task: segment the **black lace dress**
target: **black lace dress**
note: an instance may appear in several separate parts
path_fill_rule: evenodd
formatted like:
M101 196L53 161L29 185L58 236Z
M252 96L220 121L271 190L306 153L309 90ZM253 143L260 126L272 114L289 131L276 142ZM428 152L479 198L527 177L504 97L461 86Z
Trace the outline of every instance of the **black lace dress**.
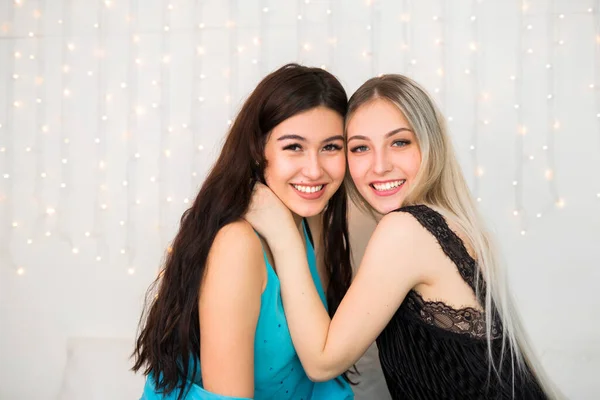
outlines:
M494 372L489 373L485 318L483 312L472 308L455 309L441 302L426 301L418 292L411 290L389 323L377 339L381 364L392 399L430 399L434 400L451 399L546 399L537 382L529 373L515 374L514 398L510 362L504 362L500 368L500 380ZM475 290L477 267L475 260L468 253L461 239L450 229L442 215L424 205L402 207L398 211L410 213L435 237L446 255L453 261L463 279ZM502 344L502 328L495 317L491 332L494 360L498 360ZM480 304L485 296L485 283L480 278Z

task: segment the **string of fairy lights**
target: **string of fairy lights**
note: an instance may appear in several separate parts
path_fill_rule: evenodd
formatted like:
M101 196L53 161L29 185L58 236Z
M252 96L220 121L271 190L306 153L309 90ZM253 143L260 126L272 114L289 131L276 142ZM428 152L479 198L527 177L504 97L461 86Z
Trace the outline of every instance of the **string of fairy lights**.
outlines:
M60 190L57 210L48 209L48 214L53 216L56 212L57 218L55 226L56 235L61 241L66 242L73 254L79 254L79 249L73 242L72 234L69 230L69 215L68 210L72 207L71 203L73 190L72 169L69 164L71 157L71 137L69 136L71 120L71 114L69 108L72 94L71 83L71 59L74 46L69 40L71 36L72 8L72 0L64 0L62 3L62 19L58 21L61 28L61 37L63 44L60 51L61 57L62 75L61 73L62 93L60 100L60 116L58 126L58 132L61 138L59 145L60 162L59 173ZM40 178L47 179L49 175L43 171ZM45 235L49 237L53 234L51 230L47 230ZM45 79L42 79L41 84L45 84Z
M203 153L204 147L200 141L200 134L203 130L200 115L205 99L200 71L203 71L203 62L206 51L203 43L205 25L203 21L204 11L204 1L200 0L194 0L193 12L191 13L195 48L193 49L192 62L192 87L189 111L190 129L192 136L191 157L190 170L189 172L191 181L190 186L192 192L196 190L200 183L196 169L199 164L199 160ZM186 196L183 201L185 205L189 203L189 200Z
M440 78L440 88L438 94L441 92L441 106L446 110L448 106L448 79L447 71L443 70L446 63L447 44L442 42L441 36L437 36L434 41L435 46L439 47L440 67L435 71ZM437 15L432 16L433 22L438 21L439 29L443 37L449 37L450 33L450 20L448 17L447 2L441 2L440 5L441 18Z
M481 43L477 41L480 36L479 31L478 12L478 2L475 0L471 0L471 15L468 22L471 27L471 41L469 45L470 56L469 61L470 66L465 70L465 74L471 78L471 96L473 103L473 116L470 121L471 127L471 144L469 148L471 155L472 165L479 166L479 146L480 122L481 94L480 85L483 75L479 67L479 58ZM474 179L472 188L473 194L476 197L477 201L481 201L481 197L479 196L480 188L479 184L482 170L478 170Z
M98 95L97 102L96 134L94 141L96 156L96 182L101 183L95 187L95 200L93 224L92 230L84 233L85 237L90 238L95 241L96 247L95 261L99 262L108 260L110 249L106 238L108 229L105 216L109 208L109 199L107 183L109 125L108 105L113 101L113 95L108 92L108 85L105 59L108 55L106 41L105 13L113 3L106 1L97 4L96 11L96 22L92 25L96 31L96 47L94 51L96 60L96 91ZM77 254L78 250L75 246L72 251ZM87 71L89 75L94 75L94 71Z
M2 264L22 275L28 267L18 262L10 244L23 241L32 248L48 237L66 244L71 254L107 262L113 259L111 252L116 249L127 274L136 272L136 240L143 211L140 207L147 171L140 162L142 150L141 120L151 112L157 113L159 154L144 154L144 158L158 160L157 174L151 176L149 186L155 185L158 227L161 245L168 245L169 226L174 223L175 203L187 205L201 183L206 136L210 128L206 122L207 102L227 109L227 123L217 125L224 133L237 112L241 71L253 67L261 77L267 73L273 56L266 45L272 27L277 3L263 0L257 5L256 36L246 38L238 21L240 6L239 0L228 0L226 22L215 23L204 0L190 0L186 2L161 1L159 26L142 26L139 21L142 4L139 0L96 0L92 23L94 46L89 50L83 45L86 36L74 22L76 7L74 0L60 0L60 12L51 14L48 0L14 0L6 9L1 33L8 56L3 60L6 73L3 114L0 118L0 215L2 219L0 249ZM562 12L556 0L549 1L547 9L533 10L533 5L526 0L520 0L517 11L518 21L514 72L509 78L515 93L514 109L516 122L513 214L518 217L520 234L525 235L531 228L531 220L566 206L556 178L556 134L563 129L557 99L558 67L566 43L564 21L570 16ZM471 0L468 20L456 20L447 1L441 1L433 18L437 31L432 44L438 49L437 80L432 86L446 110L456 94L449 90L452 57L448 43L453 37L453 29L465 29L469 34L468 66L464 71L470 83L473 121L469 131L471 163L474 167L473 191L478 201L482 201L479 192L484 176L480 135L489 129L485 103L489 98L482 68L483 50L481 0ZM402 0L395 51L399 51L401 56L397 71L380 71L380 62L386 54L381 27L385 4L383 0L362 0L365 10L366 47L353 50L368 63L371 75L387 72L415 73L417 65L415 44L422 43L415 27L418 5L409 0ZM298 61L302 61L317 46L327 46L318 65L329 70L345 67L336 59L343 22L334 18L341 3L331 0L321 1L297 0L294 20L285 21L296 29ZM544 68L547 129L536 137L545 136L542 148L527 151L527 135L534 133L528 125L523 83L528 74L523 62L535 54L530 34L537 16L545 12L547 50ZM87 139L78 130L77 111L87 100L95 116L88 129L94 152L85 162L93 163L93 227L77 226L73 211L79 207L80 193L73 173L78 168L77 147ZM222 77L226 85L221 93L208 93L207 75L215 72L207 68L206 30L220 30L228 34ZM594 118L600 139L600 0L593 0L581 13L588 14L594 28L594 76L587 89L593 90ZM189 159L189 196L177 200L173 194L178 181L169 173L174 155L169 147L182 137L188 138L193 146L183 154ZM160 95L156 101L139 98L148 82L141 80L143 68L154 60L141 58L140 41L145 33L159 39L153 44L161 71L151 82ZM34 174L31 184L31 218L23 217L15 180L23 151L32 157ZM190 96L183 101L187 120L175 128L172 113L182 102L174 103L172 82L179 77L177 66L185 62L192 63ZM527 208L524 177L534 160L545 167L539 179L546 181L550 202ZM315 10L320 10L326 39L319 43L306 41ZM174 33L191 36L193 47L184 61L174 54ZM52 62L60 62L60 74L49 76L52 65L47 50L49 39L59 39L60 48ZM117 60L110 47L120 34L128 40L126 58ZM111 157L111 146L121 142L125 148L126 162L122 171ZM127 62L125 78L116 85L109 69L116 62ZM190 28L177 26L173 10L189 7ZM95 86L95 96L84 96L83 89L76 86L80 76L87 76ZM110 30L121 12L127 15L122 21L126 30ZM22 116L28 113L33 130L16 137L25 127ZM122 241L113 249L112 231L118 229L123 232ZM120 209L110 200L122 195L124 208ZM88 255L86 239L95 242L95 251ZM113 186L108 179L116 175L121 177L119 184ZM93 68L79 68L80 61L90 62ZM600 199L599 186L592 188L594 198ZM251 45L257 55L246 57ZM17 31L16 23L30 25ZM56 28L53 35L47 34L50 25ZM115 106L123 100L124 111ZM59 15L58 20L51 20L49 15Z
M516 155L515 159L516 165L514 175L514 179L512 183L514 188L515 206L513 213L516 216L520 216L520 229L522 233L526 232L526 221L523 208L523 188L522 182L524 174L523 163L522 157L524 153L524 136L527 132L527 128L523 124L523 108L522 104L523 98L523 82L522 80L524 75L523 62L524 34L523 23L528 7L526 0L521 0L521 10L517 10L517 16L518 38L515 55L516 63L516 74L509 77L513 82L516 100L514 106L516 113L517 132L516 139Z
M168 223L167 218L168 214L165 203L171 203L172 197L167 194L167 185L169 180L167 174L167 162L171 156L171 151L168 147L169 140L168 134L174 131L171 125L171 104L170 100L171 72L172 55L170 54L171 50L171 13L173 6L168 0L163 0L161 9L163 31L160 48L161 48L162 60L160 71L160 78L159 83L160 87L159 128L159 148L164 150L159 156L158 177L151 176L150 180L153 184L158 180L158 228L160 241L161 245L167 243L166 228Z
M588 9L588 12L593 12L594 16L595 33L594 44L594 77L595 99L595 115L597 122L596 124L598 133L598 142L600 145L600 0L595 0L595 7ZM596 196L599 201L600 199L600 184L597 184L597 191Z
M0 150L3 159L4 159L2 176L3 180L3 193L0 194L0 200L2 201L3 221L2 231L4 240L0 240L0 254L3 259L3 263L20 275L24 273L25 269L16 264L9 244L14 240L14 230L19 227L19 221L15 219L12 194L14 192L12 181L14 174L14 155L17 149L14 146L14 142L2 143ZM22 57L21 52L16 50L14 40L7 43L9 54L14 54L7 63L10 69L9 73L12 78L7 82L5 95L7 100L5 109L4 124L0 124L0 128L5 128L2 134L2 138L6 137L7 133L14 131L14 114L11 108L18 109L22 106L22 102L16 98L14 94L15 88L15 81L17 59ZM10 26L14 26L15 22L15 9L9 6L7 20L10 21Z
M134 206L133 200L133 196L137 188L137 164L135 156L138 146L138 135L137 122L138 114L143 113L143 108L136 105L138 101L138 69L141 68L142 61L139 57L139 49L138 44L133 38L137 35L138 25L138 19L135 17L138 13L138 0L129 0L129 13L128 18L130 19L128 37L132 39L127 41L129 49L128 54L129 56L127 68L127 82L129 82L126 128L125 132L126 162L126 167L125 178L122 182L122 185L125 189L125 196L126 220L120 220L120 225L125 227L124 247L127 257L127 271L130 275L135 273L135 264L136 250L134 245L136 236L136 228L135 221L132 214Z

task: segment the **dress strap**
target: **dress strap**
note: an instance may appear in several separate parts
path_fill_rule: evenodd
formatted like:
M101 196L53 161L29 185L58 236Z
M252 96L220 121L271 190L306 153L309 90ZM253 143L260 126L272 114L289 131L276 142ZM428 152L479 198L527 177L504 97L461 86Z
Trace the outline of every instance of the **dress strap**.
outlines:
M412 205L403 207L395 211L409 213L425 228L434 236L444 252L456 266L463 280L477 293L475 288L476 274L479 273L476 261L471 256L468 252L462 240L448 225L443 215L425 205ZM480 300L485 299L485 285L481 275L479 280L480 292Z

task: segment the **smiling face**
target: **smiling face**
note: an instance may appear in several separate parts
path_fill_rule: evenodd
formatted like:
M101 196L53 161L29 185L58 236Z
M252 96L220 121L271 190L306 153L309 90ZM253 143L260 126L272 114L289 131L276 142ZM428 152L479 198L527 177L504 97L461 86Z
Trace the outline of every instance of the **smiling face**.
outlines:
M345 159L343 134L343 119L341 115L327 107L317 107L287 119L275 127L271 132L265 145L265 157L267 164L264 171L265 182L269 187L292 212L301 217L309 217L320 213L343 182L345 171Z
M347 139L349 172L358 191L365 200L379 213L386 214L401 207L408 189L414 181L421 164L421 153L412 128L400 110L391 102L381 99L376 99L359 107L353 114L347 125Z

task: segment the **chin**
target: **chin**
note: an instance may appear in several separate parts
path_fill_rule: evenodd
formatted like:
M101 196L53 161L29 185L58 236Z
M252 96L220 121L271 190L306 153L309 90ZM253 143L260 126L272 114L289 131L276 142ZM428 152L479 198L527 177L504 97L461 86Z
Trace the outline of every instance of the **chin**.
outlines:
M306 202L299 202L291 202L286 205L291 212L303 218L307 218L312 217L319 214L324 210L326 203L322 204L318 203L310 204Z
M378 199L372 199L371 197L369 204L378 214L384 215L394 211L402 207L402 201L397 201L393 202L381 201Z

